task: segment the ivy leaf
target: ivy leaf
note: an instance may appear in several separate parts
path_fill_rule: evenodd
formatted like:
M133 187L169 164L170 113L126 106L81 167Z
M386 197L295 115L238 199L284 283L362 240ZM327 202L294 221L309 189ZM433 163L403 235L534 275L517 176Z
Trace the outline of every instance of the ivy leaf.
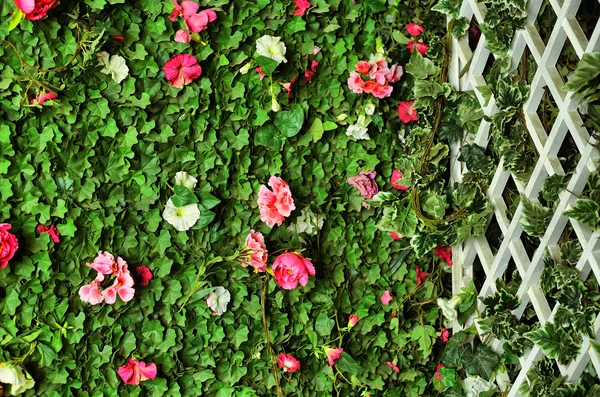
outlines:
M466 17L462 16L456 19L455 20L452 29L452 33L453 37L458 38L466 34L470 24L470 22Z
M268 76L271 76L272 74L279 64L279 63L272 59L263 56L258 56L256 59L257 63L261 68L262 66L261 72Z
M281 136L281 134L277 128L273 124L269 124L259 128L259 129L255 135L254 140L257 145L265 146L269 150L277 151L281 150L284 140Z
M342 352L341 356L336 362L336 366L340 371L348 373L355 376L363 372L362 368L350 355L345 352Z
M459 18L460 9L462 2L458 0L441 0L431 9L444 14L454 19Z
M519 222L523 229L529 236L536 237L542 237L545 233L550 222L552 214L549 209L541 206L540 204L534 203L521 194L521 202L523 206L522 217Z
M594 329L593 325L596 317L596 314L592 308L588 307L582 312L575 312L574 317L573 327L581 334L593 339L595 335Z
M387 6L385 4L385 0L366 0L365 3L367 7L368 10L373 13L377 13L382 12L387 10Z
M569 264L573 265L577 264L580 258L583 251L580 244L578 240L571 240L567 242L560 245L561 256L562 260Z
M559 193L565 189L566 185L566 176L558 174L554 174L546 179L543 185L541 195L543 199L550 203L557 201Z
M428 356L431 352L432 341L436 336L436 330L432 326L426 325L419 325L414 327L411 333L411 341L417 341L419 345L419 350L422 351L424 356Z
M564 329L556 327L554 323L547 322L543 328L542 327L524 334L525 337L539 346L548 357L558 359L559 363L566 365L569 361L575 358L579 352L579 348L572 338Z
M572 91L575 96L580 96L582 100L590 102L600 99L600 52L593 52L584 54L577 67L573 75L563 87L563 91Z
M221 201L216 197L209 193L203 192L204 193L200 193L200 202L203 207L208 210L212 209L213 208L218 205Z
M194 193L188 188L184 186L180 185L175 185L174 190L175 194L171 197L174 207L182 207L186 205L195 204L193 203L198 203L198 199Z
M406 66L406 72L411 75L416 79L422 80L427 78L429 76L436 74L437 68L430 59L424 57L417 51L413 51L411 58L409 62Z
M600 223L600 204L592 200L588 199L579 199L572 208L564 212L564 215L574 219L583 223L593 228L597 228Z
M304 113L301 107L299 106L289 111L282 111L277 114L274 121L275 125L279 130L285 137L289 138L293 137L297 135L301 129L304 121Z
M485 158L485 148L482 147L475 144L467 144L462 146L460 150L460 155L458 159L460 161L464 161L469 169L474 168Z
M467 351L462 358L463 369L468 373L466 374L479 376L486 380L490 380L492 374L498 365L499 363L499 357L492 349L485 345L479 343L475 353L469 352Z
M432 250L438 245L437 238L433 235L428 232L420 232L412 238L410 242L411 246L415 251L417 259L419 259Z

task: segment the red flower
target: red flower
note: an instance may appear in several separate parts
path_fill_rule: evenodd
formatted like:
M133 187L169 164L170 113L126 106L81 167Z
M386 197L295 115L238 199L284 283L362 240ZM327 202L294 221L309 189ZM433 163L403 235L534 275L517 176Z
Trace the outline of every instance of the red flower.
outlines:
M112 35L111 38L115 40L121 41L125 40L124 36L120 35Z
M42 225L38 225L37 229L40 234L43 233L48 233L50 237L55 243L59 243L60 241L60 232L53 224L49 227L44 226Z
M30 20L37 20L42 19L46 17L49 10L59 5L59 0L14 0L16 6L24 13L26 18Z
M360 61L356 64L356 68L360 73L364 74L368 74L371 67L370 63L365 61Z
M150 283L149 282L153 277L153 276L150 270L147 266L140 266L135 269L137 276L137 283L141 286L146 286Z
M397 362L388 362L390 361L383 363L385 364L392 368L395 372L399 373L400 371L400 370L397 365Z
M300 368L300 363L297 359L292 356L288 354L283 354L283 353L278 355L277 359L278 365L284 372L288 372L292 373L298 371Z
M449 339L449 333L448 329L444 328L442 328L440 332L440 339L441 339L443 343L447 343Z
M397 232L390 232L390 236L395 240L399 240L403 238L404 236L399 235Z
M169 84L177 88L183 88L184 86L189 84L194 80L201 76L202 70L195 57L189 54L177 54L165 63L163 69L166 78Z
M254 69L259 75L261 81L263 80L266 75L262 72L262 66L259 66Z
M317 67L319 64L317 61L313 60L311 64L311 67L306 69L305 74L305 80L307 83L311 81L313 76L316 72Z
M422 280L426 278L428 275L428 273L421 271L420 270L417 266L415 270L415 271L417 283L417 286L419 286L422 284Z
M452 266L453 265L452 258L452 247L450 246L441 247L443 246L437 246L435 250L435 255L446 262L448 266Z
M415 47L416 47L418 52L422 55L425 55L428 49L428 45L424 43L418 42L415 40L411 40L408 44L406 48L410 50L411 54L413 52L414 48Z
M52 100L57 98L56 94L52 92L48 92L48 93L41 92L33 99L30 102L32 105L37 103L41 105L46 101L48 100Z
M148 379L152 380L156 377L157 371L156 365L154 363L146 364L145 362L141 362L134 359L129 359L126 364L118 368L118 373L122 380L126 383L132 385L138 385L142 381L148 380Z
M442 381L443 379L441 375L439 370L444 367L443 364L439 364L436 369L436 371L435 375L437 379L437 380Z
M291 97L294 85L297 80L297 76L294 76L290 82L288 83L283 84L284 89L287 91L287 98L289 99Z
M395 183L398 182L401 178L402 180L402 173L398 170L397 169L393 171L390 182L391 182L392 186L393 187L399 190L407 191L410 187L402 185Z
M18 242L16 238L13 234L7 231L11 229L11 225L6 223L0 223L0 270L6 267L8 263L13 257L18 248Z
M306 0L294 0L296 7L294 11L294 15L301 16L301 17L305 15L306 10L311 6L310 2Z
M413 36L418 36L422 33L424 32L424 27L416 22L411 22L406 25L406 28L409 33Z
M399 117L403 123L408 123L412 121L417 121L418 119L417 111L413 107L415 101L408 101L406 102L401 102L398 107L398 111Z

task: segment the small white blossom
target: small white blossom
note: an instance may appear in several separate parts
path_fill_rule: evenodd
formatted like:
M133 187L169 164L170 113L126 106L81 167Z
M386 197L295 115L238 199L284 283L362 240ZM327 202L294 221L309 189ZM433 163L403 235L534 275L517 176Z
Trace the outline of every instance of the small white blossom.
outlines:
M285 43L281 42L281 38L267 35L264 35L256 41L256 50L259 55L269 58L279 63L283 62L286 63L287 61L285 57L286 49Z
M370 140L370 137L367 132L368 132L368 128L359 126L357 125L351 125L347 128L346 133L346 135L352 137L357 140Z
M100 64L103 68L101 72L111 76L116 83L119 83L126 78L129 74L129 69L127 66L124 58L118 55L112 55L112 56L105 52L101 52L102 56L99 58Z
M336 117L337 121L341 122L347 119L348 115L344 113L341 114L337 116Z
M31 376L18 365L14 365L9 363L0 363L0 383L10 386L11 395L15 395L20 394L34 387L35 383Z
M176 173L175 178L175 185L180 185L185 187L193 191L198 181L196 178L188 174L188 173L184 171L180 171Z
M242 74L247 74L253 66L253 62L249 62L244 65L244 66L239 69L239 72Z
M272 105L271 109L273 112L277 112L281 110L281 107L277 100L275 96L273 94L272 99Z
M461 302L461 297L458 295L454 297L449 301L447 301L441 298L437 298L437 303L439 307L442 311L443 316L446 318L446 324L448 327L452 325L450 324L458 319L458 314L456 308Z
M375 110L375 106L373 103L369 103L365 106L364 110L366 114L370 116L374 114Z
M169 199L165 207L163 214L163 218L177 230L180 231L187 231L196 224L200 216L200 212L198 204L192 204L180 207L177 207L173 204L172 199Z
M227 306L231 299L231 296L229 291L223 287L219 286L212 292L208 296L207 300L207 304L212 311L219 315L224 314L227 310Z

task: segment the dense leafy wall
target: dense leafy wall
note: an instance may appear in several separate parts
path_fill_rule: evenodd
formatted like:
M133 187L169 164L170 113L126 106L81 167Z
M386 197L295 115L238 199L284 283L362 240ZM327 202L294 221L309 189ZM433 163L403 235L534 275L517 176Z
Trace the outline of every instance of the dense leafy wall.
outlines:
M65 1L41 21L24 20L8 34L13 2L3 1L0 8L0 105L0 218L19 239L19 251L6 269L0 271L0 360L21 358L37 385L25 395L51 396L239 396L274 395L276 389L260 313L265 277L233 263L215 263L200 277L205 286L184 305L203 266L213 257L231 255L252 227L265 233L269 250L305 248L317 271L307 286L284 292L271 278L267 285L266 310L274 353L288 352L301 360L302 371L278 377L285 394L311 396L355 396L372 389L376 395L417 396L430 389L440 354L432 353L442 324L434 298L442 294L444 275L440 260L429 253L417 261L412 250L392 273L389 267L407 245L376 229L378 208L364 209L358 192L345 181L363 170L376 170L379 187L388 191L395 158L407 148L399 136L406 128L397 117L398 102L412 98L410 76L395 84L392 97L379 101L368 141L355 141L343 132L369 98L349 91L346 81L356 62L375 52L378 39L393 63L407 64L411 52L391 36L417 17L427 29L423 37L429 44L428 58L441 62L446 17L430 10L435 1L408 1L388 6L377 0L356 1L316 0L305 17L293 16L294 4L287 1L202 1L219 16L191 45L173 41L180 24L167 19L174 6L170 1L87 0L77 4ZM94 277L86 265L103 249L125 258L131 266L147 265L155 276L148 286L137 289L132 302L91 306L81 301L77 291ZM275 95L284 110L302 113L302 128L297 135L282 136L271 105L270 77L261 80L253 70L244 75L238 70L255 56L255 41L264 34L283 37L288 62L279 66L273 76ZM208 209L190 232L178 232L160 217L177 172L183 170L199 179L196 193ZM274 174L289 182L298 209L284 226L269 229L260 221L256 203L257 190ZM161 67L177 53L193 54L202 66L202 76L181 90L166 83ZM139 386L124 385L115 372L131 355L158 364L158 377ZM293 234L285 228L306 206L325 220L317 236ZM97 59L100 52L124 56L130 75L119 84L102 72ZM228 312L212 317L204 298L215 286L223 286L233 294ZM314 58L320 65L311 83L299 79L290 100L281 85L302 74ZM342 346L347 354L331 369L322 352L323 345ZM39 225L57 224L62 239L58 244L35 229ZM56 91L57 99L36 107L29 102L39 91ZM415 271L417 265L432 276L417 290ZM342 331L351 312L361 317L352 331ZM388 289L395 298L389 306L381 305L380 295ZM383 364L397 360L400 374Z

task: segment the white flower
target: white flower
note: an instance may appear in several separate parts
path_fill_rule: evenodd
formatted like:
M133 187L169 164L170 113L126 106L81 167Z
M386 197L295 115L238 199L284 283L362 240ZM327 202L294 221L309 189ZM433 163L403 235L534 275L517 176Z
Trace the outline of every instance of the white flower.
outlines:
M184 171L180 171L176 173L175 178L175 185L180 185L186 187L191 190L193 191L198 181L196 178L188 174L188 173Z
M31 376L19 366L7 363L0 363L0 383L11 385L10 395L15 395L23 393L25 391L34 387L35 383Z
M256 41L256 49L258 54L265 57L269 58L279 63L283 62L286 63L287 61L285 57L286 49L285 43L281 42L281 38L267 35L264 35Z
M449 301L447 301L441 298L437 298L437 303L441 310L443 315L446 319L446 324L448 327L451 326L451 323L457 320L458 314L456 308L461 302L461 297L458 295L454 297Z
M373 115L375 111L375 106L373 103L369 103L365 106L364 110L367 115Z
M357 140L370 140L370 137L367 132L368 132L368 128L359 126L357 125L351 125L347 128L346 133L346 135L352 137Z
M207 300L207 304L212 311L219 315L224 314L227 310L227 306L231 299L230 292L226 289L219 286L212 292L208 296Z
M253 62L249 62L244 65L244 66L240 68L239 72L242 74L247 74L249 72L253 65Z
M98 58L100 59L100 64L103 68L101 72L111 76L116 83L119 83L127 77L129 73L129 69L126 64L124 58L118 55L114 55L110 56L107 52L101 52L102 56Z
M288 230L294 233L306 233L310 235L315 235L317 231L321 229L324 223L324 218L316 215L308 208L306 208L301 211L301 215L297 218L296 222L288 226Z
M275 96L273 94L272 99L272 108L271 108L273 112L277 112L281 110L281 107L277 100Z
M478 397L481 392L485 392L491 390L494 385L494 383L490 381L486 381L482 378L478 376L476 377L470 376L463 380L463 389L466 393L466 397Z
M177 230L180 231L187 231L197 222L200 216L200 212L198 204L192 204L181 207L177 207L173 204L172 199L169 199L165 207L163 214L163 218Z
M343 113L339 115L336 118L337 120L341 122L345 120L348 116L347 114Z

